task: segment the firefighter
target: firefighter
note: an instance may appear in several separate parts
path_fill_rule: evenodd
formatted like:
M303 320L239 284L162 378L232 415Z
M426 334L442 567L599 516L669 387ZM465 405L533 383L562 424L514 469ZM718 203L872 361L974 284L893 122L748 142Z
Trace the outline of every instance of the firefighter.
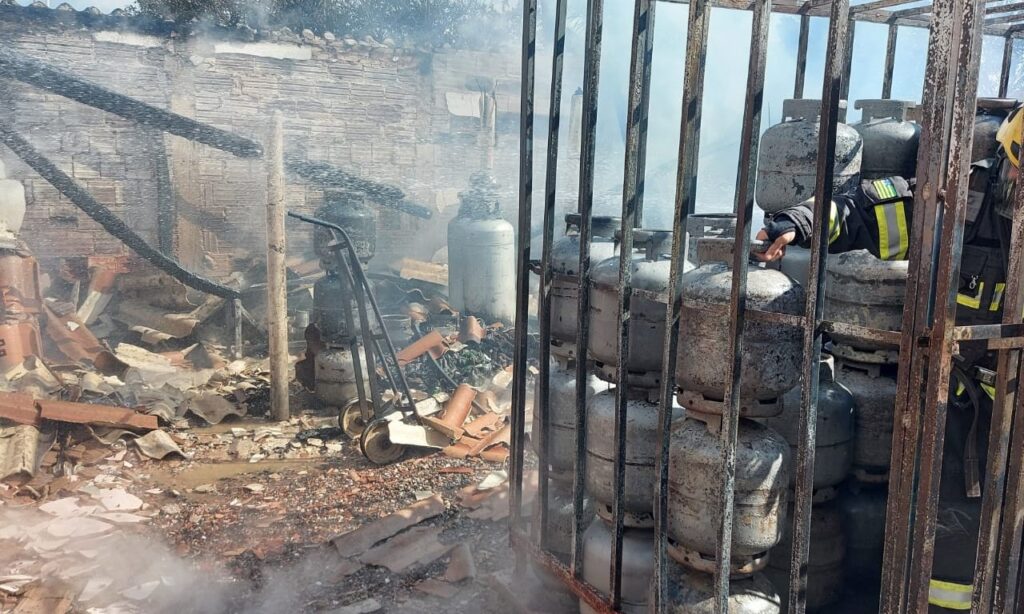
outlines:
M944 446L932 576L929 594L930 612L970 611L973 573L981 510L981 475L985 468L992 404L995 394L995 354L963 343L960 355L954 358ZM957 299L956 323L960 325L1001 324L1014 189L1020 163L1024 113L1019 105L1005 120L997 134L998 148L995 157L972 163ZM833 253L865 248L881 260L907 259L912 218L914 181L897 176L875 180L864 180L853 193L836 195L828 211L829 251ZM813 199L774 214L757 236L771 243L767 251L757 256L768 263L783 258L787 244L811 247Z

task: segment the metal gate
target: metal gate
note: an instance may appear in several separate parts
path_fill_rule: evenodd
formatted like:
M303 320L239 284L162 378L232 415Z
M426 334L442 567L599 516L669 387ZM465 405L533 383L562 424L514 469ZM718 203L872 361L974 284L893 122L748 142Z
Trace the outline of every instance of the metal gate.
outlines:
M717 612L727 612L740 379L743 362L743 325L746 319L793 324L803 330L803 370L790 571L789 613L805 611L819 360L823 333L838 331L899 346L900 360L880 607L884 613L927 611L951 358L958 344L983 344L1000 352L973 593L973 612L1013 612L1024 606L1018 579L1024 523L1024 395L1019 395L1020 348L1024 347L1022 264L1024 236L1024 189L1016 192L1003 326L955 326L956 294L966 208L972 134L983 32L1005 37L999 95L1006 96L1014 39L1024 26L1024 3L997 3L980 0L938 0L926 6L899 9L907 0L877 0L851 7L848 0L690 0L670 279L660 394L655 506L655 612L665 611L669 436L680 313L681 279L688 219L694 213L708 29L714 6L750 10L753 17L735 206L737 246L733 256L728 347L732 354L722 427L718 544L714 581ZM869 329L823 320L823 293L828 241L828 213L840 101L847 96L855 24L860 21L888 24L888 40L881 96L890 98L899 26L928 27L929 38L920 123L922 130L902 332ZM813 243L803 315L772 313L747 308L745 297L770 14L774 12L801 15L794 97L803 97L810 17L827 15L829 26L823 86ZM598 612L620 608L627 401L624 394L616 394L614 503L609 594L604 595L582 580L582 510L586 456L586 359L577 360L576 455L573 490L575 517L572 554L567 565L547 551L549 417L544 403L536 403L545 436L539 444L538 522L529 522L523 512L528 300L531 273L530 228L532 208L534 90L538 0L524 0L522 62L516 354L513 399L511 542L516 550L559 577L574 593ZM634 229L641 219L654 26L657 0L636 0L628 97L619 276L619 366L627 360L632 289L629 263ZM589 336L590 248L603 0L588 0L578 210L580 216L579 289L577 347L585 353ZM551 0L555 15L540 272L538 398L548 395L552 271L549 260L553 240L567 0ZM626 369L619 368L617 391L626 390Z

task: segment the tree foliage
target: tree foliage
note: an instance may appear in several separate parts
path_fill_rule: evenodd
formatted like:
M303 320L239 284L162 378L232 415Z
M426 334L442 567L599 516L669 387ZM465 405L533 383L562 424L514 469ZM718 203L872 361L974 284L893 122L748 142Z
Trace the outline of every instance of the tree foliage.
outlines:
M493 1L485 0L135 0L134 13L182 23L199 22L228 27L247 26L257 30L272 27L288 27L294 31L309 29L317 32L330 31L337 34L370 35L379 40L390 38L401 44L437 46L493 42L495 37L508 38L515 24L514 13L496 9Z

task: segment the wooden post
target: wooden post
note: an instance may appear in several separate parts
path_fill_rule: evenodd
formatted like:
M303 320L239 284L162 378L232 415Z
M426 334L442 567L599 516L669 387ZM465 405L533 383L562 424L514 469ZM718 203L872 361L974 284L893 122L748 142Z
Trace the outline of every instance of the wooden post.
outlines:
M242 303L241 299L233 299L231 312L232 314L232 323L234 335L234 343L233 358L237 360L243 358L244 353L243 348L244 343L243 338L243 333L242 329L244 316Z
M290 417L289 404L289 361L287 307L285 219L286 215L283 143L283 120L280 111L276 111L273 116L269 141L267 145L268 185L267 226L267 325L269 341L271 385L271 409L275 420L286 420Z

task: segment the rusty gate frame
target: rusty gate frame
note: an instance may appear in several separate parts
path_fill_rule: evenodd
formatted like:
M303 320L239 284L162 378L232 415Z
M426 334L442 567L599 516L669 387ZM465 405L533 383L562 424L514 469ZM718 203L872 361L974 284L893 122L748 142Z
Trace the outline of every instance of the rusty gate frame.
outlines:
M690 0L670 277L666 303L666 326L659 408L655 506L655 612L665 612L669 437L688 217L694 214L708 29L713 7L752 10L751 44L735 205L741 249L734 249L729 342L734 361L730 364L722 436L721 508L715 578L717 612L727 612L739 396L744 320L782 322L802 327L803 358L790 583L789 612L805 611L819 360L823 333L839 331L901 348L879 611L887 614L927 611L951 359L961 343L983 344L998 351L998 372L972 599L972 612L1012 612L1024 606L1024 582L1019 582L1024 506L1024 394L1018 394L1024 326L1016 315L1024 310L1024 181L1016 187L1003 325L955 326L955 311L982 35L1004 36L998 96L1006 97L1015 41L1024 34L1024 4L986 0L936 0L925 6L900 9L914 0L876 0L850 7L849 0ZM856 22L888 24L881 96L890 99L899 26L930 29L921 110L921 139L902 331L878 330L823 320L825 267L828 243L826 203L831 200L840 99L847 98ZM804 96L810 17L828 17L829 27L823 87L813 240L803 316L750 310L745 299L754 179L759 141L769 17L774 12L801 16L793 97ZM510 540L517 553L543 566L598 612L615 612L620 607L626 422L625 369L618 369L615 412L615 459L610 592L607 597L582 579L583 504L586 454L586 357L576 360L577 389L572 551L568 566L547 550L549 423L546 403L535 403L542 427L538 458L538 520L529 531L523 517L527 325L517 328L513 383ZM620 280L618 365L627 361L631 288L629 263L634 229L642 221L643 189L655 9L658 2L683 3L679 0L635 0L629 83L619 275ZM578 205L580 217L577 347L585 351L589 336L590 248L603 0L588 0L583 85L583 112ZM552 272L550 257L553 240L567 0L553 0L555 16L540 270L538 399L548 398ZM531 265L530 230L533 201L533 124L538 0L523 0L522 70L516 321L526 323Z

